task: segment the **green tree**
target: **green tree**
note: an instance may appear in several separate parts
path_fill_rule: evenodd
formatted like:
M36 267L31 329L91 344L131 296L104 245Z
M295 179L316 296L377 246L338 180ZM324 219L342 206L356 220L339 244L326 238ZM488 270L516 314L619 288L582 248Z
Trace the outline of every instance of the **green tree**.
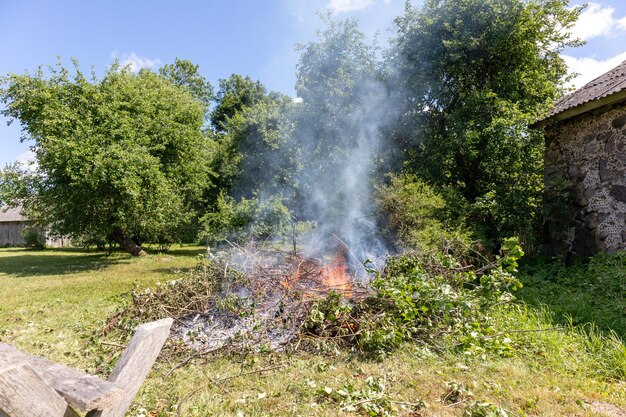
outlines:
M216 104L211 116L216 151L212 161L212 170L217 173L213 194L208 200L214 203L203 218L204 228L203 236L213 243L224 233L246 233L263 226L255 223L268 223L276 220L276 216L267 216L267 209L279 207L278 213L283 211L282 200L293 188L293 181L298 169L295 159L297 152L289 138L289 116L293 105L290 97L274 92L268 92L261 83L239 75L232 75L229 79L220 81L220 89L217 94ZM233 212L247 213L245 216L232 216ZM266 224L272 231L276 224ZM234 230L227 230L231 225Z
M295 150L288 150L289 115L292 107L291 99L287 96L274 92L268 92L261 82L239 75L232 75L228 80L220 80L220 89L217 95L216 104L211 116L215 139L218 144L213 171L220 173L216 181L220 192L226 192L235 197L243 196L250 198L261 191L265 193L277 193L286 186L295 168L292 160Z
M216 105L211 114L211 122L214 129L219 132L224 132L228 127L229 119L241 112L244 108L253 106L263 100L267 94L267 90L260 81L254 81L249 77L236 74L232 74L228 79L221 79L219 83L220 87L216 99Z
M32 141L37 162L36 171L25 176L27 185L18 186L6 184L1 188L9 194L6 199L15 203L22 203L27 214L35 217L41 224L50 225L53 232L74 237L113 241L133 255L143 255L141 241L167 242L177 239L178 233L194 216L193 203L211 183L207 162L210 150L201 130L206 110L205 104L189 92L154 72L143 70L136 74L115 64L108 68L102 78L86 78L75 63L74 75L60 64L39 70L33 75L9 74L1 79L0 100L5 104L4 115L21 123L24 140ZM3 177L13 183L21 181L13 174Z
M375 225L372 201L373 197L372 181L384 147L383 128L388 120L387 91L379 73L375 48L367 43L365 36L359 29L357 21L352 19L337 21L325 18L326 27L318 32L318 39L303 46L297 69L296 90L302 101L295 109L293 138L298 145L302 168L298 180L298 197L297 217L303 220L318 222L316 232L324 244L334 245L333 235L339 236L351 247L359 261L366 258L370 249L378 245L380 234Z
M405 152L408 167L430 183L452 186L461 192L471 208L470 222L485 230L489 238L496 239L515 234L530 242L541 218L543 135L531 127L564 92L563 86L568 77L567 67L559 54L566 47L581 44L572 39L569 31L580 13L580 8L568 8L568 0L429 0L420 9L408 7L405 14L397 19L398 34L391 49L388 62L395 96L399 97L405 113L395 137Z
M191 93L191 95L197 99L208 109L211 102L214 98L213 87L199 72L199 66L187 60L176 58L174 64L167 64L159 69L159 74L177 86L185 89Z

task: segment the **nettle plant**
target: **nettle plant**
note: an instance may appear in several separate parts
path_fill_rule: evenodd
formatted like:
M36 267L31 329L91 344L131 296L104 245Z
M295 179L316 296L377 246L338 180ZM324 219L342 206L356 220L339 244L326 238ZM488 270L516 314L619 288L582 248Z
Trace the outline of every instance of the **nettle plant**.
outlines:
M381 357L408 341L415 340L437 347L445 343L468 354L478 355L489 352L507 356L512 354L513 349L505 335L501 335L490 324L490 312L497 306L506 306L514 301L512 293L523 286L514 275L518 259L524 254L516 239L507 239L502 248L502 255L494 262L478 269L464 265L447 255L426 258L411 254L406 254L390 258L382 272L372 270L371 293L362 300L347 304L338 295L333 294L313 305L305 329L310 333L341 346L349 347L361 353Z

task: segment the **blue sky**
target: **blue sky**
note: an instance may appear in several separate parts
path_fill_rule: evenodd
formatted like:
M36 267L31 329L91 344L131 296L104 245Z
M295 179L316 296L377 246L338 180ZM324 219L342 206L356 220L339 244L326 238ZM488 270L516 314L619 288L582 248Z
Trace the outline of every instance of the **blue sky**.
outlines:
M248 75L263 82L270 89L293 95L298 54L294 49L294 44L307 42L315 39L315 30L322 26L317 11L329 11L339 18L353 16L360 20L363 31L371 37L377 35L381 45L389 38L393 18L403 12L404 0L247 0L161 1L157 0L105 1L58 0L54 1L0 0L0 73L32 71L39 65L55 63L59 55L67 65L71 57L77 58L82 68L87 71L92 65L99 73L116 58L136 69L143 67L157 68L179 56L199 65L202 73L214 84L233 73ZM586 46L565 53L571 69L582 74L575 84L581 85L626 59L626 4L618 0L596 0L589 5L575 33L589 42ZM29 158L28 143L19 143L20 129L18 123L6 127L6 119L0 118L0 168L6 163Z

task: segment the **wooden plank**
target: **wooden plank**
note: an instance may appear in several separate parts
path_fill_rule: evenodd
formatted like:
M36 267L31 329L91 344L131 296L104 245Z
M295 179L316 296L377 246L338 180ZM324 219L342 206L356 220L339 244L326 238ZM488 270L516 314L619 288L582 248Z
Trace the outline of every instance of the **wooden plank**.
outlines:
M0 368L0 416L9 417L62 417L67 416L69 406L63 398L36 373L28 363L23 362Z
M112 373L109 379L122 389L124 398L109 409L89 413L88 417L123 417L153 365L169 335L173 319L168 318L139 326L129 344Z
M0 342L0 367L22 362L26 363L36 371L46 383L59 393L69 404L78 409L86 411L97 409L104 409L112 406L123 397L122 392L115 384L87 374L61 364L56 363L43 358L26 353L7 344Z

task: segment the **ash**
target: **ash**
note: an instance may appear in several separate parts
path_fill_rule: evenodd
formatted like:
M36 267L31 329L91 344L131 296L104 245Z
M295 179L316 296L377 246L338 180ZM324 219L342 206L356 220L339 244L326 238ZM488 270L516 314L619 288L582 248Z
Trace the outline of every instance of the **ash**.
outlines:
M345 270L337 272L336 261L306 257L300 252L262 249L249 246L243 247L233 245L231 250L212 255L213 260L224 265L224 280L220 294L208 302L206 310L195 312L179 318L172 329L172 338L179 340L194 350L205 351L227 348L239 351L246 350L260 351L265 350L282 351L298 339L312 303L325 297L332 291L338 292L348 300L360 295L362 291L353 288L354 277Z
M181 340L189 347L195 350L202 351L216 350L224 347L228 347L238 350L271 350L280 351L297 337L299 328L303 320L298 320L288 325L279 320L281 313L277 310L242 316L213 306L208 312L186 316L180 319L172 333L173 338Z

